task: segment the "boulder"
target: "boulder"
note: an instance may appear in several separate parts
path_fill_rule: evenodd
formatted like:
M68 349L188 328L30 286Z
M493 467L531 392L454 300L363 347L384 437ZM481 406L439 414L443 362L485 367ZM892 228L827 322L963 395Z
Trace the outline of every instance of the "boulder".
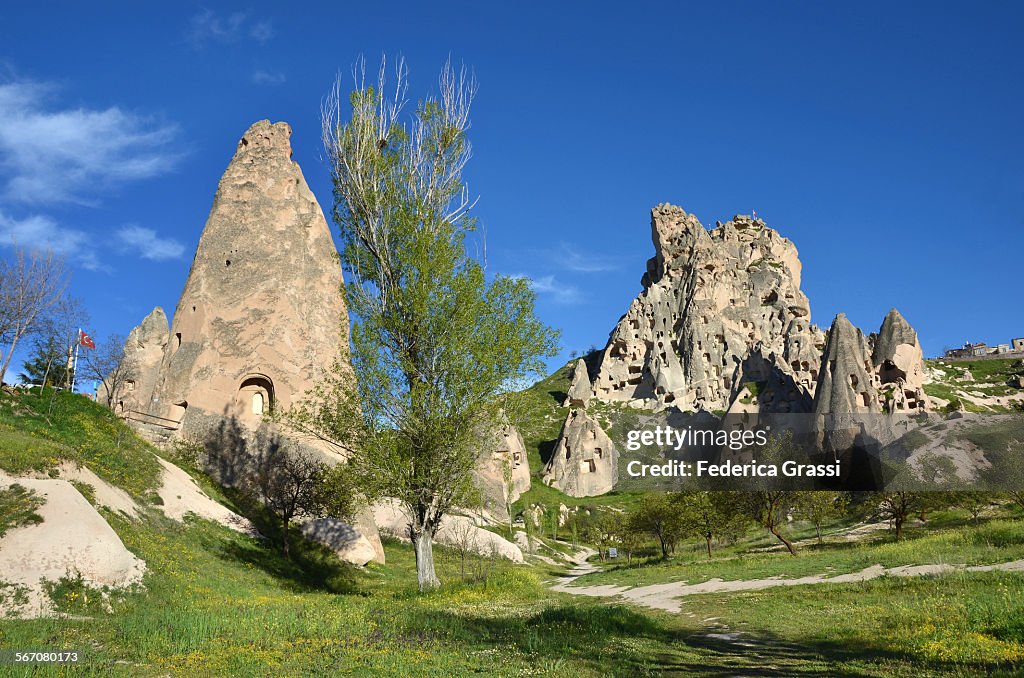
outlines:
M618 453L614 444L597 422L581 409L573 409L568 413L551 457L543 472L542 479L544 483L574 497L594 496L610 492L618 480Z
M477 526L471 518L455 515L445 515L434 539L435 543L456 547L463 543L470 551L486 556L495 555L519 563L524 562L521 549L499 535ZM409 542L409 534L410 516L397 500L386 498L372 507L373 518L379 530L403 541Z
M385 559L375 525L369 515L369 525L372 529L371 538L364 533L368 528L365 520L357 520L352 524L333 518L319 518L307 521L301 525L300 530L306 538L323 544L332 550L341 560L355 565L364 566L371 562L384 563Z

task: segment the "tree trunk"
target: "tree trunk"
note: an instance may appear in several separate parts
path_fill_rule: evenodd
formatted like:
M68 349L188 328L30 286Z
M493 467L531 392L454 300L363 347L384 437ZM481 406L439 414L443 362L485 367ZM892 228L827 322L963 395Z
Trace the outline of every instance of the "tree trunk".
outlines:
M795 557L796 553L792 542L785 538L778 529L777 527L770 528L771 533L775 536L784 544L791 555Z
M0 367L0 384L2 384L18 343L19 338L16 334L12 339L9 347L9 351L4 360L2 367Z
M291 560L290 552L290 548L288 536L289 530L289 520L284 518L283 523L283 551L286 559Z
M820 524L816 524L816 527L817 541L820 546L823 543L822 538L821 532L821 528Z
M902 517L897 516L894 520L895 531L896 539L901 541L902 537L902 529L904 521Z
M712 551L711 547L712 533L706 533L705 536L706 541L707 553L709 560L712 556Z
M424 528L417 529L411 529L411 536L415 552L418 587L421 592L439 587L440 583L435 571L433 552L432 536L428 530Z

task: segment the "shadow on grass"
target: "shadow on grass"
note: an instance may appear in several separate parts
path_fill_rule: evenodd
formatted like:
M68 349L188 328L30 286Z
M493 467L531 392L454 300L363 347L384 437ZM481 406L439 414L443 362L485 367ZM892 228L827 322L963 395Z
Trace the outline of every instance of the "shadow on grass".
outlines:
M432 611L419 620L427 629L445 629L460 646L511 645L524 654L536 657L539 665L556 666L563 661L580 661L591 664L605 675L690 675L720 677L733 676L832 676L853 677L890 675L894 666L902 669L901 674L914 675L917 658L878 644L854 640L842 643L812 639L800 642L764 635L717 633L712 628L703 633L677 629L659 617L640 613L626 606L583 603L556 605L531 616L504 618L463 614L456 611ZM936 669L952 669L954 665L935 665Z
M282 550L283 535L279 523L263 506L250 499L244 493L225 487L224 492L232 508L249 519L265 539L257 542L251 541L209 542L208 549L225 560L250 565L280 580L295 591L306 592L327 592L339 594L349 594L360 593L356 568L342 561L327 547L304 539L294 524L289 531L289 544L290 558L285 557Z

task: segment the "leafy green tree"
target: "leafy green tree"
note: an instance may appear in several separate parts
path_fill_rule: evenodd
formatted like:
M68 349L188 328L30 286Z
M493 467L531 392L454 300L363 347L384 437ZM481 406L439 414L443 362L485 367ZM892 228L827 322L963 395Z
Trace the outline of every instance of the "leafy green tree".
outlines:
M845 493L829 491L809 491L802 493L795 507L797 515L811 523L815 526L818 544L822 543L821 527L830 519L843 515L848 502L848 497Z
M679 541L686 533L688 527L685 514L673 496L659 493L650 493L643 496L638 505L629 515L629 530L646 533L656 540L661 550L662 557L667 559L674 551Z
M479 454L479 430L496 428L511 385L542 369L542 357L554 354L557 335L535 318L535 293L525 279L489 274L471 251L467 238L474 230L471 199L461 176L472 150L467 136L470 107L477 88L475 78L447 63L441 72L438 97L422 99L404 126L398 120L406 102L406 67L400 60L395 85L387 82L383 64L376 85L367 84L362 60L356 66L356 87L345 105L337 82L323 109L323 135L334 186L334 215L343 243L341 262L347 273L345 295L352 320L351 355L355 378L340 367L289 417L298 427L352 451L347 468L366 497L397 497L410 517L409 536L414 546L419 589L438 587L433 558L433 540L444 515L473 493L472 472Z
M746 517L737 509L738 505L733 493L700 491L694 492L680 493L674 496L674 502L681 515L685 532L704 539L708 557L712 558L712 542L743 531L748 523Z

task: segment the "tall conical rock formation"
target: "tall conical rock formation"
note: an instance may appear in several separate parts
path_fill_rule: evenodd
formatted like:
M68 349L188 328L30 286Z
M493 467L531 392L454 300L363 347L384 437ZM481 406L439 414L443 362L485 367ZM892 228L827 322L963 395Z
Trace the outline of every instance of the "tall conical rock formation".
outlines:
M618 481L618 452L613 442L597 422L581 409L571 409L564 422L553 453L541 475L544 483L574 497L596 496L610 492Z
M869 359L868 343L862 332L851 323L843 313L839 313L834 320L828 334L815 395L814 410L817 415L839 415L880 412L871 363Z
M916 332L897 309L893 308L887 314L877 335L872 335L873 344L872 363L878 377L886 407L890 411L927 409L928 400L923 390L925 378L923 352Z
M242 138L219 184L182 296L177 306L149 412L181 422L182 433L202 435L225 418L234 418L243 428L256 429L272 406L288 407L306 392L346 349L347 312L341 294L343 279L336 249L322 211L296 163L291 160L290 125L263 120L252 125Z
M593 396L593 392L586 364L583 359L578 359L575 363L572 377L567 395L563 403L563 407L586 407Z
M652 237L657 255L648 261L642 291L610 335L593 388L597 399L628 401L650 408L672 405L682 408L727 409L740 388L737 379L753 371L741 369L745 360L756 350L762 367L771 371L773 383L781 385L770 400L776 411L807 411L817 378L824 335L810 323L810 304L800 289L801 266L795 245L759 220L739 215L709 231L684 209L663 203L652 210Z

